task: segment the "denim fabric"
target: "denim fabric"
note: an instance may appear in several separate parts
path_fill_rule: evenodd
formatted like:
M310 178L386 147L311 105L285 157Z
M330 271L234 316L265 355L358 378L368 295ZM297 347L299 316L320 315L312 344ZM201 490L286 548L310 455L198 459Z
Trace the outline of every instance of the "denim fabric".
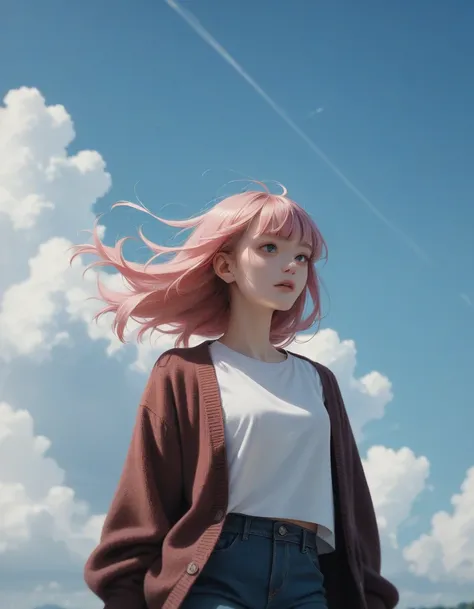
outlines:
M315 534L301 527L280 521L230 514L226 519L223 530L213 553L194 584L182 605L182 609L327 609L322 575L320 571Z

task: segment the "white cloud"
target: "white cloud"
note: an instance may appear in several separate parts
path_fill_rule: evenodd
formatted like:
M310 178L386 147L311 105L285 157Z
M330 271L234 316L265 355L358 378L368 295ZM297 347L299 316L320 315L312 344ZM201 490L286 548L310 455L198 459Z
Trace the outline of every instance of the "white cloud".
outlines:
M36 256L29 260L29 276L20 282L12 285L7 289L0 307L0 358L9 359L19 355L36 355L48 352L55 346L68 339L68 328L71 321L78 321L85 324L89 337L93 340L105 340L108 355L116 354L123 346L111 330L111 316L104 316L96 322L92 319L101 306L93 297L97 296L97 274L94 269L83 275L85 267L79 258L70 268L68 261L68 250L72 244L63 238L53 238L41 245ZM387 405L393 398L391 384L387 377L376 371L372 371L361 377L356 377L356 348L353 340L341 340L334 330L326 329L319 332L309 340L307 336L301 336L291 345L290 349L328 365L337 375L349 412L356 437L360 440L363 426L369 421L383 417ZM137 354L132 367L138 371L147 373L160 353L174 346L174 337L156 334L152 337L145 337L144 343L136 346ZM123 290L121 276L101 273L101 280L111 289ZM129 323L127 335L132 340L137 328L137 323ZM61 311L67 314L62 327L58 321ZM203 339L196 337L191 344L196 344Z
M454 607L472 597L472 591L455 589L448 591L421 592L404 588L400 588L400 603L397 609L403 609L424 607L431 607L435 609L440 606L447 607Z
M36 226L41 215L45 215L49 234L57 227L59 221L68 218L75 231L82 224L81 220L90 221L90 206L109 189L111 181L102 158L96 151L84 150L74 155L67 155L67 148L75 138L74 126L70 116L62 105L46 105L45 100L37 89L23 87L9 92L4 99L4 108L0 108L0 212L9 218L15 230L28 230Z
M112 331L111 324L111 317L106 315L94 322L93 318L104 304L96 300L97 294L97 272L92 269L83 275L85 266L76 259L77 267L81 272L75 274L64 294L65 298L65 308L70 322L80 322L84 324L88 335L91 340L102 340L106 345L106 352L110 356L118 353L124 346ZM109 289L118 291L124 288L122 277L118 274L110 274L100 273L100 281ZM133 324L129 324L129 333L132 334Z
M72 119L62 105L48 105L36 89L21 88L8 93L0 110L0 293L4 294L0 307L0 358L11 363L18 357L54 356L54 347L70 340L72 323L84 325L90 340L102 341L109 356L117 355L124 348L111 331L111 318L105 315L97 324L91 320L101 305L89 297L96 295L96 271L91 271L83 277L84 263L78 259L70 268L68 249L81 229L91 227L94 217L90 206L106 193L112 183L99 152L86 150L70 156L66 150L75 137ZM19 564L19 569L39 570L39 556L58 577L57 582L48 580L30 590L2 592L2 609L33 609L37 604L52 603L73 609L92 609L96 602L93 596L64 585L60 577L65 564L83 560L97 540L104 516L92 516L87 505L76 498L73 490L65 484L65 474L55 461L47 456L50 441L34 434L33 419L29 413L2 402L0 406L0 564ZM396 571L402 567L401 551L397 545L397 532L410 515L414 502L425 487L429 469L429 462L405 447L397 451L378 446L368 450L364 465L373 495L384 548L384 569ZM320 332L311 340L303 337L289 348L329 366L338 378L357 439L361 440L364 427L369 421L382 418L393 396L390 380L377 370L358 376L356 346L352 340L341 340L336 331L327 329ZM471 573L465 561L473 555L465 550L462 535L471 530L465 516L473 506L472 491L465 490L452 516L440 516L444 527L458 527L454 542L439 533L440 526L433 524L433 531L410 546L405 553L415 573L427 576L435 558L426 558L427 549L436 551L444 560L440 573ZM173 337L163 336L137 347L133 369L148 373L158 354L172 346ZM110 288L121 289L121 280L118 275L100 274ZM452 556L457 543L458 559ZM137 325L129 327L132 337ZM16 253L7 266L12 251Z
M103 521L103 515L91 515L87 504L77 500L72 489L64 485L65 473L54 460L46 455L51 443L45 436L35 436L33 420L28 411L15 409L5 402L0 402L0 554L11 551L20 551L25 557L37 554L32 548L36 543L36 550L42 550L40 545L45 537L58 544L58 553L65 545L72 560L80 562L85 559L98 541ZM26 565L24 569L35 568L34 564ZM48 560L54 561L50 554Z
M429 473L430 465L428 460L425 456L417 457L412 450L406 447L396 450L381 446L372 446L368 451L363 463L369 485L376 510L380 530L390 539L394 547L398 547L396 535L396 530L409 516L413 503L425 488Z
M317 108L313 110L308 114L308 118L314 118L316 115L321 114L324 110L324 108L322 107L317 107Z
M100 306L96 301L87 299L96 295L96 274L93 270L82 279L83 265L79 260L69 269L67 249L76 240L70 235L93 224L91 205L110 188L111 181L102 158L96 151L84 151L68 157L67 148L75 136L72 119L62 105L48 105L37 89L25 88L9 91L0 111L0 212L8 217L16 232L29 228L28 234L38 234L36 246L25 251L24 246L17 249L28 262L28 275L10 277L0 308L0 359L9 360L17 356L39 356L50 352L53 347L68 340L71 320L84 322L90 339L106 341L108 355L120 351L121 343L111 334L109 317L102 317L98 323L91 321ZM349 409L356 436L360 438L362 429L368 420L382 418L386 406L392 398L390 381L380 373L372 372L360 378L355 377L356 353L354 341L341 341L335 331L325 329L309 342L291 346L296 350L329 365L337 374ZM172 346L173 337L164 336L139 346L133 367L146 373L160 352ZM116 275L102 274L103 280L112 287L120 288L121 279ZM129 328L132 338L137 325L132 323Z
M413 573L426 577L433 581L450 581L459 583L474 582L474 466L468 470L461 487L461 492L453 496L451 500L453 508L451 513L442 510L433 516L431 523L431 531L413 542L403 551Z
M310 341L305 337L298 337L296 342L289 347L292 350L327 365L337 376L350 417L355 436L360 440L363 428L369 421L379 419L384 416L386 406L393 398L391 382L386 376L377 371L372 371L360 377L356 377L357 350L353 340L341 340L336 332L330 329L326 329L319 332Z
M101 318L97 323L92 320L99 307L97 300L91 300L96 294L96 273L92 270L83 277L86 268L78 257L70 266L69 261L71 243L64 238L55 237L40 245L37 255L28 260L29 276L25 279L8 287L0 304L0 359L8 361L18 356L29 356L40 357L50 352L52 348L69 340L68 330L71 321L81 321L86 324L88 335L94 340L103 339L108 342L107 352L111 355L120 348L121 343L111 332L110 318ZM102 281L110 288L120 288L121 281L118 275L102 274Z
M69 281L73 278L73 270L68 267L67 250L71 243L61 238L53 238L39 246L38 255L29 260L30 274L28 278L10 286L5 292L0 308L0 358L9 359L15 355L28 355L38 351L49 351L52 346L68 339L67 331L57 328L52 330L49 337L48 332L61 308L61 303L58 295L67 290Z
M372 496L377 517L383 550L383 566L385 574L400 572L406 568L398 542L398 530L410 517L415 501L425 489L430 467L428 459L423 456L418 457L407 447L402 448L397 451L383 446L372 446L363 460L364 468Z
M32 256L36 256L39 245L51 238L58 237L72 241L77 241L78 231L91 227L95 218L90 206L109 190L111 183L110 175L106 172L104 160L97 151L83 150L69 156L67 148L75 138L74 126L70 116L62 105L47 105L38 89L23 87L11 91L4 97L4 107L0 107L0 293L23 276L27 262Z
M41 609L46 606L52 609L100 609L104 604L86 590L74 591L66 590L56 582L47 582L43 585L35 586L29 589L27 588L20 591L8 591L2 590L2 602L1 609Z

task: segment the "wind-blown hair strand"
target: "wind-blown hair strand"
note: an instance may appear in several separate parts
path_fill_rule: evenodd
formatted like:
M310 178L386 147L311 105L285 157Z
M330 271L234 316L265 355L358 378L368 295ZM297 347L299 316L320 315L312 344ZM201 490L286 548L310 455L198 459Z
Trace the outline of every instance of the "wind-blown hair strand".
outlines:
M327 248L321 233L306 211L288 197L285 188L282 195L253 190L227 197L199 216L185 220L166 220L154 215L142 206L127 202L119 202L113 206L127 206L149 214L167 226L192 231L183 244L167 247L159 245L146 238L141 229L138 232L141 240L153 254L145 264L127 261L123 254L123 245L129 237L120 240L112 247L104 245L100 237L97 221L92 232L92 243L75 246L71 260L80 255L93 255L98 259L89 266L111 266L124 278L125 290L121 292L112 291L99 281L98 288L100 299L107 304L95 317L111 312L114 316L113 329L121 341L125 343L125 330L129 319L139 323L138 341L149 330L176 336L176 344L187 346L192 335L216 339L226 331L229 317L229 286L214 273L213 258L219 251L229 251L254 220L259 234L272 234L287 238L295 235L312 245L312 254L306 288L289 311L275 311L272 319L270 339L274 345L285 346L293 340L296 334L312 327L321 317L320 283L315 267L316 262L327 255ZM313 305L304 318L305 305L309 296Z

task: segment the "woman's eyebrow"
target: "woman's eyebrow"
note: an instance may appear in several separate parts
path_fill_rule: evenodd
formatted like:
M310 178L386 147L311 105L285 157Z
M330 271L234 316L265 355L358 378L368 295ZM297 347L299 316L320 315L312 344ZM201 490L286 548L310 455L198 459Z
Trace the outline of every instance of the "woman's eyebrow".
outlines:
M300 241L299 245L302 247L307 248L308 250L312 251L312 245L305 241Z

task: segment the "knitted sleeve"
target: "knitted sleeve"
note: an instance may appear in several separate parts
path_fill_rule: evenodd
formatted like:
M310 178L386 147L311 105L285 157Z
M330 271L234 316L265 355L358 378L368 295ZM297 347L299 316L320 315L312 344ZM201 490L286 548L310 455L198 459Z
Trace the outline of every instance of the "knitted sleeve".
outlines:
M146 609L144 586L145 575L151 568L155 572L161 569L161 543L179 514L182 497L182 480L180 439L176 421L174 394L167 370L166 361L162 357L156 364L150 376L139 407L129 449L115 495L107 515L99 544L86 563L84 574L87 585L105 604L105 609Z
M348 506L354 515L354 529L362 574L362 586L368 609L392 609L398 604L399 596L397 588L389 581L381 575L381 550L379 534L374 507L358 448L353 433L336 378L332 377L341 407L341 413L350 466L351 484L351 491L348 495L351 499L352 505Z

